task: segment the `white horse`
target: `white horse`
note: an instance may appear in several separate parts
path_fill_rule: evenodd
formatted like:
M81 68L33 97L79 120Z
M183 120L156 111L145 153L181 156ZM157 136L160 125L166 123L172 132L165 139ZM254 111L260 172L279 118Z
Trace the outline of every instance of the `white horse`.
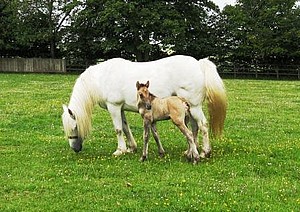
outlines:
M137 146L125 117L124 111L129 111L138 112L136 92L136 82L150 80L152 83L151 88L153 93L157 94L161 98L176 95L184 98L190 103L190 112L193 119L191 123L194 140L198 146L198 131L201 130L203 138L202 150L200 157L209 157L211 152L211 146L209 140L207 120L202 110L202 102L207 99L210 118L210 124L213 134L218 135L222 134L226 114L227 100L224 85L218 73L215 65L207 59L196 60L192 57L188 56L177 55L150 62L131 62L127 60L119 58L115 58L90 67L80 75L74 86L70 101L68 106L63 105L64 111L62 115L62 119L65 133L69 141L70 147L76 152L81 151L83 141L89 133L91 128L91 119L92 111L95 105L99 105L110 113L118 140L118 145L116 150L113 155L118 156L127 152L134 152ZM127 149L123 134L124 133L128 142L129 148Z

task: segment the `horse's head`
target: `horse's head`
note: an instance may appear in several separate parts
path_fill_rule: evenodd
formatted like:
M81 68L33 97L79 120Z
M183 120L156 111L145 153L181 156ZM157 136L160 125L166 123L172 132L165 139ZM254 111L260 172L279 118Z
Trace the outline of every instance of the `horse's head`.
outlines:
M148 110L151 110L151 94L148 89L149 87L149 82L148 80L146 84L141 83L140 84L138 80L136 83L137 93L137 103L140 108L141 106Z
M70 147L76 152L78 152L82 150L82 146L83 140L79 135L78 131L78 127L75 115L74 114L66 105L63 105L63 109L64 111L62 115L62 119L64 130L69 142Z

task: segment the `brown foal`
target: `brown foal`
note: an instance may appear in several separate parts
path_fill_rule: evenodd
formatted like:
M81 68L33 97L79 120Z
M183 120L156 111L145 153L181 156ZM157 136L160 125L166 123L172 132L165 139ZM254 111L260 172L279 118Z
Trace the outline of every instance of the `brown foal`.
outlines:
M139 112L143 119L144 130L143 134L144 144L143 150L143 154L140 160L143 161L147 160L148 152L149 132L151 128L151 130L158 147L158 151L161 157L165 152L160 141L156 128L156 122L158 121L171 119L173 123L177 126L187 139L188 143L188 150L186 151L186 155L188 159L195 163L199 160L199 154L196 145L194 141L192 132L187 128L186 123L190 117L189 106L188 102L184 99L177 96L172 96L165 98L159 98L149 92L149 81L145 84L140 83L137 80L136 84L137 92L137 103Z

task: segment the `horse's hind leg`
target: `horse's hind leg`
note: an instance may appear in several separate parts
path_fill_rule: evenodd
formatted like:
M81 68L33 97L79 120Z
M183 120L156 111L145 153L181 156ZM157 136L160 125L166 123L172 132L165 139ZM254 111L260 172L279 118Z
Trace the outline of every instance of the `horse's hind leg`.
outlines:
M127 152L126 144L123 136L122 123L121 109L121 105L119 106L114 105L112 104L108 104L107 107L112 119L116 134L117 134L118 144L117 150L113 153L114 156L118 156L123 154Z
M191 126L194 140L195 143L197 148L199 148L198 135L199 128L198 125L196 121L193 117L190 117Z
M156 127L155 123L152 123L151 128L152 133L155 140L157 144L158 148L158 152L161 158L162 157L163 157L165 153L165 152L161 143Z
M191 107L190 110L192 116L195 121L196 121L198 128L199 129L201 130L203 138L203 143L202 150L199 157L204 158L210 157L211 151L211 147L209 139L208 128L207 121L202 110L199 106L196 107Z
M131 152L131 153L136 151L137 147L136 141L135 140L129 127L128 123L126 119L125 113L122 109L121 113L122 119L122 128L125 135L128 141L129 147L127 150L127 152Z

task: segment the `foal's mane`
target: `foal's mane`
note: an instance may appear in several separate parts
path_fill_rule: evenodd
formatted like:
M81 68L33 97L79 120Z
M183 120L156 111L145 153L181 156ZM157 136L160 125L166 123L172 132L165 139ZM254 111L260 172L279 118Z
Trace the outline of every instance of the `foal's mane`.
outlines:
M91 75L88 69L83 73L82 73L78 79L77 79L73 89L73 92L71 96L69 107L71 109L75 116L77 124L78 134L81 138L85 138L89 133L91 129L91 122L92 112L95 105L97 101L95 94L96 94L94 85L92 82Z

